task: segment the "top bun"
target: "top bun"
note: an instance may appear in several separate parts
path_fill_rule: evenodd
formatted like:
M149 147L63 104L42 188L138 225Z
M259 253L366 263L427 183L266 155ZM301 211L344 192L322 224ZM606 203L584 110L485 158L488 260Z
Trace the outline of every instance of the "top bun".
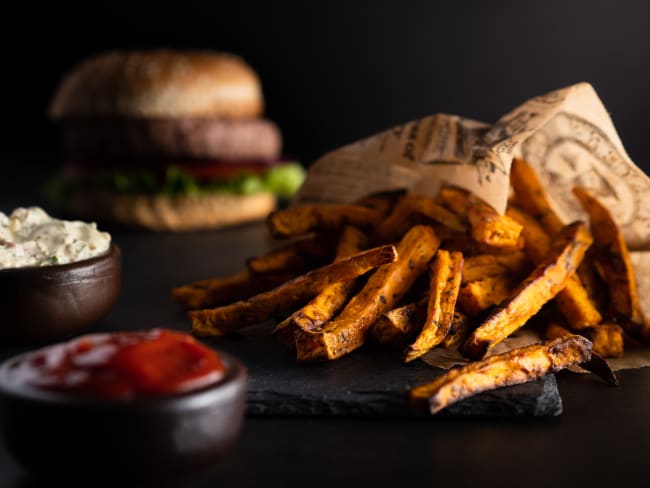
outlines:
M89 59L79 65L64 78L53 98L49 110L51 119L61 119L99 117L147 117L156 118L179 117L215 117L248 118L258 117L263 112L263 98L258 77L252 68L240 58L231 54L200 51L188 51L157 50L133 52L110 52Z

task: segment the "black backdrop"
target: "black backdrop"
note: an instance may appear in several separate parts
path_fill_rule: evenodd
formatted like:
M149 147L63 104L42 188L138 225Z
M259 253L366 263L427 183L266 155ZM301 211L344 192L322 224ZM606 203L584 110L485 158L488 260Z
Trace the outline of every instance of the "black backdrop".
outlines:
M172 5L117 2L87 2L84 7L67 8L59 3L45 8L30 2L3 12L0 22L1 89L0 116L4 152L41 153L46 163L55 152L55 135L45 116L47 103L62 73L88 54L109 49L168 47L214 48L239 53L256 67L261 76L267 101L267 116L278 122L285 135L286 151L308 163L323 152L406 120L437 112L455 113L489 122L530 96L579 81L591 81L608 107L631 157L648 172L650 149L647 118L650 106L650 2L597 0L552 1L416 2L359 1L267 2L233 1L214 2L177 2Z

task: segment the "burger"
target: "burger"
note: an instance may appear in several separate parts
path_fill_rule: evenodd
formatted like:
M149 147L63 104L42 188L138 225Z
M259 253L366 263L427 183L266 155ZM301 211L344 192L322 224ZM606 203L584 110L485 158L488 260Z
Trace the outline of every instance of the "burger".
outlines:
M278 199L289 198L303 182L304 170L300 165L282 158L282 138L276 124L262 117L264 101L258 76L246 62L232 54L198 51L157 50L142 52L110 52L83 61L63 78L51 101L49 115L59 128L62 144L63 166L47 186L49 198L69 213L97 220L110 220L151 229L176 231L218 227L264 218L276 206Z

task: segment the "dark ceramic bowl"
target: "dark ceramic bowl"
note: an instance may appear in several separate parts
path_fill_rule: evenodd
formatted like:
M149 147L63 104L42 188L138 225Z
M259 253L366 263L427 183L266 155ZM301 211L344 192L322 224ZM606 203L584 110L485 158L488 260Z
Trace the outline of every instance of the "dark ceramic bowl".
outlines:
M36 478L73 478L91 476L87 481L119 479L152 481L176 479L213 465L237 439L244 419L247 375L245 368L238 360L224 353L219 353L227 368L227 375L215 384L199 390L173 396L142 398L125 401L100 399L36 389L16 382L11 370L25 355L17 356L0 365L0 399L2 407L2 434L8 451Z
M0 315L2 319L0 327L0 337L6 340L21 342L29 342L58 340L84 331L107 315L117 299L121 285L121 252L117 245L111 244L109 251L101 256L68 264L38 267L13 268L0 270Z

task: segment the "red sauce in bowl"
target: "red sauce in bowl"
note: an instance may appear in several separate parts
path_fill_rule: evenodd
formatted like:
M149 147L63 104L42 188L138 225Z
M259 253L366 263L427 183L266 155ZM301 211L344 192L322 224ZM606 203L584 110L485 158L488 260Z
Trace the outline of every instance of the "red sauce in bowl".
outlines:
M215 383L224 377L226 370L225 365L214 350L203 345L187 334L164 329L154 329L147 331L86 335L72 341L47 347L27 356L13 367L14 379L40 389L65 392L112 399L127 399L144 396L172 395L199 389Z

